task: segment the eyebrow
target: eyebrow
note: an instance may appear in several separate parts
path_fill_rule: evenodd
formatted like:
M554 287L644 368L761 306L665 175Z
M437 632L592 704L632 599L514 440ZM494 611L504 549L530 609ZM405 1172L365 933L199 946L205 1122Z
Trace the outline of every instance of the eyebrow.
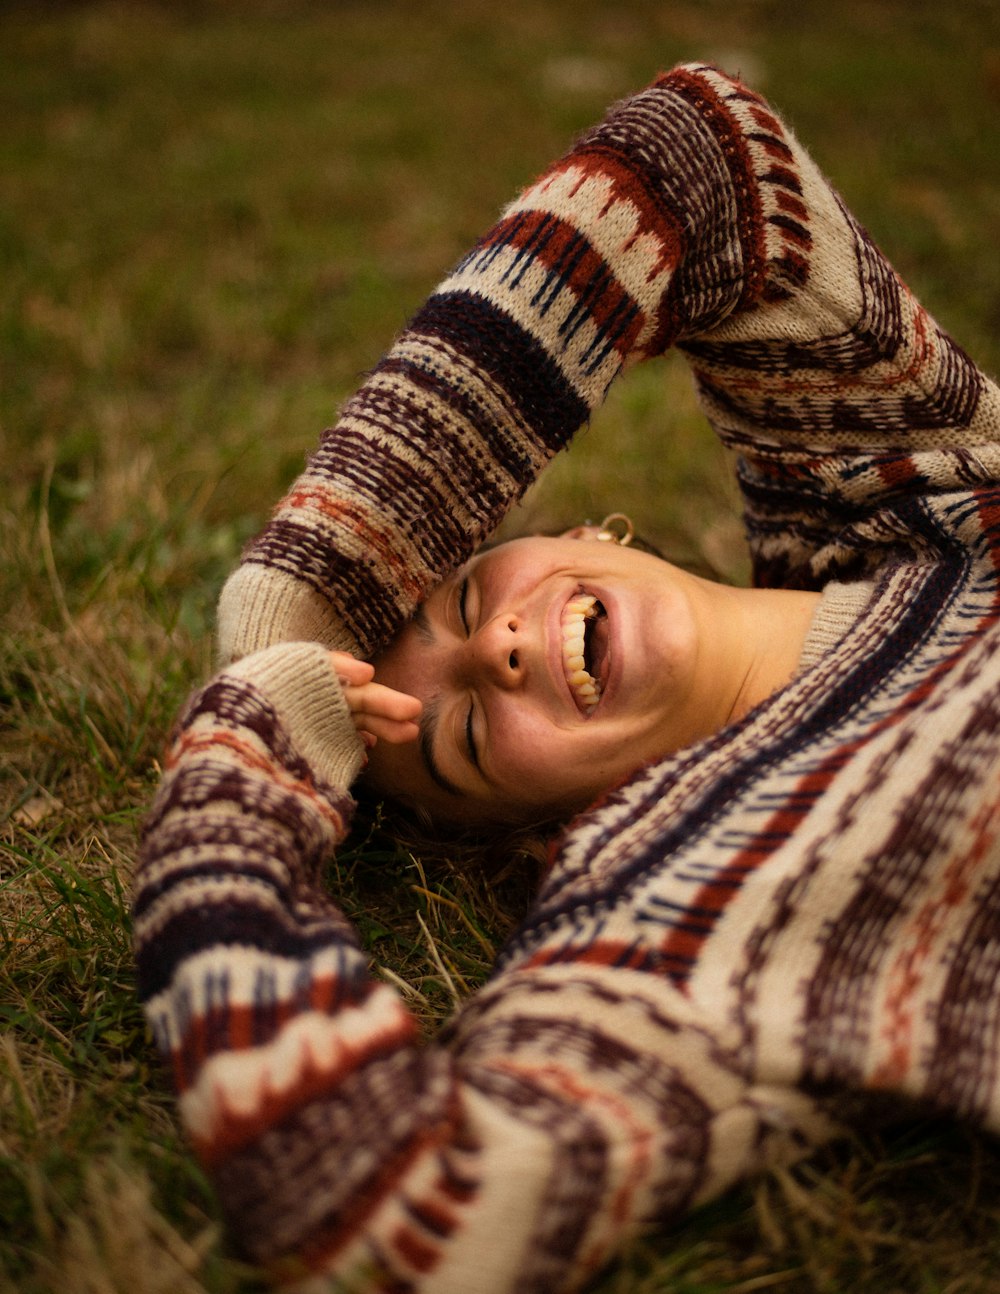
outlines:
M425 603L421 602L417 607L413 616L413 624L421 640L426 644L433 644L435 640L435 636L427 618Z
M440 699L436 696L426 703L421 723L418 747L421 759L427 774L438 787L453 796L460 797L460 790L443 774L435 757L434 748L440 713ZM436 637L427 617L424 603L419 603L413 617L413 623L421 640L426 645L434 645Z

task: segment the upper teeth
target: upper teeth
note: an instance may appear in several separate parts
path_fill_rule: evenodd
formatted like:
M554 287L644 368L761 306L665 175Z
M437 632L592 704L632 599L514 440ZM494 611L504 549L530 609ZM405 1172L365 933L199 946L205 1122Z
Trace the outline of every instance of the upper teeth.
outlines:
M562 615L561 625L563 644L563 659L567 679L573 692L588 711L594 708L600 699L601 689L600 683L586 670L584 650L585 636L585 622L597 615L597 599L591 595L581 594L567 602Z

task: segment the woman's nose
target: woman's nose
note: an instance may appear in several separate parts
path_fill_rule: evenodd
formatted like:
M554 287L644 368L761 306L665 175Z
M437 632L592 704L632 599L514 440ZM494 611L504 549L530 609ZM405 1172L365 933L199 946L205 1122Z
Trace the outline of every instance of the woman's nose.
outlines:
M463 664L468 676L466 683L484 680L502 688L513 689L519 686L523 677L524 666L523 661L524 639L520 624L516 616L509 614L500 614L476 629L463 646Z

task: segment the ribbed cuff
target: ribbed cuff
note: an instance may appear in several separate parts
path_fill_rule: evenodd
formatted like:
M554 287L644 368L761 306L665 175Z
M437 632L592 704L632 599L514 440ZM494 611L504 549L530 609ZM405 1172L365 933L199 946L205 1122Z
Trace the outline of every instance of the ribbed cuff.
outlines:
M832 581L823 588L820 600L807 633L800 658L798 672L803 672L814 664L828 651L837 645L853 627L870 600L874 585L872 581L861 581L846 583Z
M317 779L330 787L347 792L363 766L365 758L364 746L356 730L327 649L315 643L283 643L241 659L226 671L228 675L246 679L263 692L282 718L293 740L296 753L306 761Z

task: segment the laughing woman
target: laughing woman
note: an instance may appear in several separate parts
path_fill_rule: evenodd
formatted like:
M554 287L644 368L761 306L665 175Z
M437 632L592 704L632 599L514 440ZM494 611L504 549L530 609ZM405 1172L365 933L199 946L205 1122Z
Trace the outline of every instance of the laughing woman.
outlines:
M666 1222L760 1167L802 1156L887 1092L1000 1127L1000 851L999 392L921 309L773 111L747 89L708 66L686 66L622 103L528 189L441 285L353 398L226 587L219 614L225 668L186 707L146 831L134 907L140 986L153 1032L178 1087L181 1115L244 1254L314 1289L549 1293L577 1288L644 1224ZM560 813L569 820L533 907L486 984L435 1042L422 1046L400 996L371 977L356 935L323 886L324 865L343 838L367 748L378 785L447 817L525 821ZM621 369L675 346L688 358L707 417L737 456L757 588L723 591L590 533L478 551L515 500L596 407Z

